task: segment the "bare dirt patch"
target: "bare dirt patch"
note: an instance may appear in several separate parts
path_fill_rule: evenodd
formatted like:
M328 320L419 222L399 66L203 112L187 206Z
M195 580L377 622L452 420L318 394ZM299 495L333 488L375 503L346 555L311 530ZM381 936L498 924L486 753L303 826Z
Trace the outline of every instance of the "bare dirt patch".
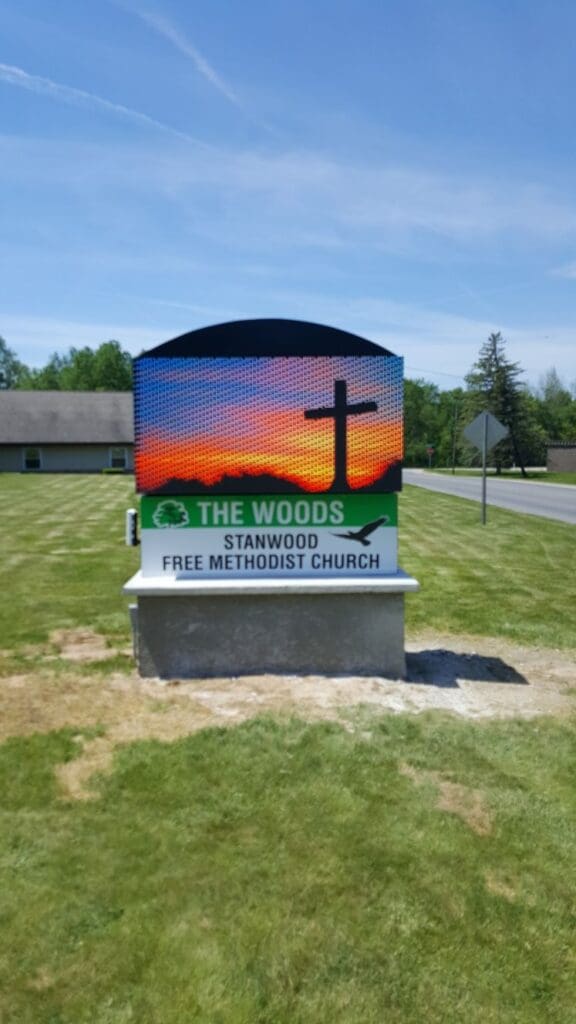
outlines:
M505 899L509 902L514 902L518 897L517 889L507 880L497 873L491 871L485 873L485 881L486 889L493 894Z
M56 647L61 657L69 661L82 662L105 660L111 657L114 652L109 648L105 637L87 629L62 629L53 631L50 635L50 643Z
M492 824L491 817L482 792L451 781L439 773L430 771L420 771L409 765L403 764L399 770L416 784L432 783L438 790L436 809L459 816L477 835L487 835L491 832Z
M76 798L91 796L89 781L94 773L108 770L115 746L148 737L171 741L210 725L232 725L264 713L294 715L307 720L338 720L355 730L354 712L363 705L379 712L410 713L438 710L477 719L516 717L530 718L540 715L568 716L576 713L576 661L570 653L521 647L498 640L425 634L407 644L409 673L407 681L374 677L274 676L268 675L167 682L141 679L136 674L82 675L81 663L112 655L103 638L87 631L67 630L51 636L64 657L79 664L64 675L52 672L48 664L32 674L0 678L0 738L68 727L80 730L102 725L106 735L84 742L81 756L60 768L59 775L65 793ZM444 789L444 799L453 805L463 805L469 797L452 789ZM471 805L465 813L482 815Z
M50 974L46 968L41 967L36 974L28 983L27 987L35 991L40 992L45 991L54 986L55 982L55 978Z

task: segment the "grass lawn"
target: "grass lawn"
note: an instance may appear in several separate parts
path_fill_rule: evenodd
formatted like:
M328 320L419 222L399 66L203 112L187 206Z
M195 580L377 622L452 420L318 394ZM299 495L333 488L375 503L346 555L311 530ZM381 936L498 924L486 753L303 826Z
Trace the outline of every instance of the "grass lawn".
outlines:
M29 646L45 643L55 629L84 626L104 635L114 644L126 644L129 640L127 604L121 593L122 585L138 567L139 552L124 546L124 511L135 503L133 478L121 476L35 475L0 474L0 548L4 552L0 568L0 588L6 599L0 604L0 632L2 648L12 650L18 660L30 661L35 655Z
M450 632L506 637L517 642L559 648L576 648L576 574L573 568L576 531L574 526L491 507L487 525L479 524L478 503L407 486L400 499L400 564L421 582L421 592L406 599L408 633L428 627Z
M472 723L441 715L397 716L358 710L346 728L269 717L227 729L207 729L174 742L142 741L117 748L112 773L93 779L93 801L66 800L55 776L59 765L72 762L101 727L11 737L0 746L0 1024L437 1024L569 1024L576 1021L576 923L573 882L576 859L576 719ZM129 657L113 653L128 642L128 618L120 587L137 566L138 552L123 547L124 509L133 503L132 479L119 477L0 477L1 526L0 685L25 685L26 674L41 674L48 691L70 671L49 639L53 629L82 626L107 637L112 658L73 671L105 674L132 666ZM422 592L407 600L409 633L424 628L508 637L520 642L570 648L575 646L574 527L493 509L487 527L478 525L476 505L408 487L401 498L402 566L422 580Z
M448 1024L517 1024L576 1021L576 974L573 871L576 860L576 792L574 786L575 728L550 722L480 726L449 720L387 716L367 721L355 735L337 726L256 720L235 729L210 729L175 743L140 742L120 750L113 775L101 781L98 800L74 805L59 798L52 769L78 749L71 735L61 732L8 741L0 748L2 956L0 962L0 1018L4 1024L217 1024ZM475 813L470 819L438 806L438 778L447 779Z
M576 472L548 472L544 470L527 470L527 478L523 478L519 470L503 470L500 475L501 479L525 480L538 482L553 483L576 485ZM473 476L480 476L482 471L479 469L464 469L458 468L456 471L458 475ZM433 467L432 472L447 474L451 474L452 470L448 468ZM496 476L496 471L489 466L486 473L491 476Z
M518 642L576 649L576 575L573 570L575 527L492 508L487 526L480 526L475 503L407 487L400 497L400 564L421 581L421 592L406 598L408 633L427 627L449 632L506 637ZM12 657L0 660L0 673L34 660L38 654L33 645L46 644L53 629L85 626L107 637L114 648L130 642L126 600L120 590L139 564L138 550L124 547L124 511L135 502L132 477L107 476L31 476L0 474L0 549L5 553L0 567L0 586L7 599L0 604L1 649L13 651Z

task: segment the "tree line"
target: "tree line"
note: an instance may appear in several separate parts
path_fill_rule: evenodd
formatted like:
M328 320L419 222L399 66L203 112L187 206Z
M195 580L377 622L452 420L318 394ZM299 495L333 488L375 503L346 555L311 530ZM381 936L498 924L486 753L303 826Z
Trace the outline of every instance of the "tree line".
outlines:
M443 391L425 380L405 380L405 461L406 465L468 466L479 465L480 453L463 438L462 430L480 412L488 410L509 429L508 437L494 447L489 457L498 472L515 464L523 473L526 466L543 465L546 461L546 447L549 442L576 442L576 382L569 386L562 382L554 368L547 370L536 388L529 388L522 380L523 372L519 364L507 359L504 339L500 332L491 334L481 348L477 359L465 379L466 386Z
M562 382L555 369L549 369L537 388L529 388L522 380L523 372L519 364L508 360L504 340L499 332L490 335L465 379L465 386L444 390L422 379L405 380L404 408L405 412L405 464L411 466L477 465L479 453L463 439L462 430L481 411L488 410L508 427L509 436L492 450L491 461L498 471L515 463L523 472L525 466L545 464L547 443L551 441L576 442L576 383L569 386ZM65 355L53 354L43 368L31 368L25 365L0 336L0 388L58 390L130 390L132 386L132 357L114 340L105 342L95 349L72 347Z
M88 347L77 348L73 347L65 355L53 354L43 368L31 368L19 360L15 352L9 348L4 339L0 337L0 388L46 390L124 391L132 389L132 358L129 352L122 349L119 342L115 340L107 341L94 350Z

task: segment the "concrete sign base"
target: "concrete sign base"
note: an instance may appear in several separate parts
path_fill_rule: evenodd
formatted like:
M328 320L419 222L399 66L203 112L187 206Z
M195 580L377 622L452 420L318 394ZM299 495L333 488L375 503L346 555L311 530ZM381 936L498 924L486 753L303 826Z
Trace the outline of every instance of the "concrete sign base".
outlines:
M405 674L404 627L404 592L418 590L418 581L401 572L381 579L194 581L144 577L139 572L124 586L124 593L139 598L133 619L136 654L140 676L179 679L270 673L285 674L367 674L402 678Z

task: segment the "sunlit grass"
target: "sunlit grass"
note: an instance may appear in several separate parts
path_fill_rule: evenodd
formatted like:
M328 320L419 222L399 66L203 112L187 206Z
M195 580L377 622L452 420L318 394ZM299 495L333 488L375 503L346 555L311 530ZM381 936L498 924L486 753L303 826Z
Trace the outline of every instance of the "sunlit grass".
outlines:
M502 479L508 479L522 481L526 480L538 482L568 484L572 485L576 485L576 472L549 472L545 470L527 470L527 477L523 477L519 470L502 470L499 476ZM456 472L458 476L481 476L481 469L467 468L468 469L457 468ZM444 474L452 474L452 468L434 467L432 471ZM497 475L494 468L490 467L487 470L487 474L494 477Z
M53 629L82 626L127 643L130 635L125 601L121 593L122 585L137 568L138 552L124 546L124 513L135 501L133 478L114 476L45 475L29 476L4 474L0 476L0 585L3 599L0 603L0 625L1 647L8 648L45 642Z
M139 742L118 749L112 774L92 780L93 801L68 802L58 786L56 769L80 756L84 744L103 731L96 719L88 729L12 738L0 746L0 1019L3 1024L456 1024L535 1024L573 1021L576 1001L572 867L576 861L575 721L511 722L479 725L439 716L381 716L363 709L341 726L266 719L233 728L205 730L173 743ZM105 635L114 649L108 661L75 667L74 672L109 673L130 664L114 651L129 641L127 604L120 587L138 565L138 552L123 547L124 509L134 503L132 480L120 477L26 477L0 476L1 538L0 672L41 670L48 689L63 665L48 654L52 629L83 627ZM407 487L400 498L401 565L420 579L422 591L406 598L409 632L424 628L505 636L524 642L574 646L573 527L493 509L483 529L473 503ZM450 783L451 802L438 807L443 784Z
M354 735L338 726L254 721L234 729L205 731L172 744L138 743L119 751L114 774L99 781L93 802L72 805L60 799L52 770L79 750L67 732L10 741L0 748L2 958L0 962L0 1016L5 1024L99 1024L110 1022L226 1024L421 1024L571 1021L576 1003L572 870L576 857L576 792L573 785L575 728L551 722L478 726L440 718L363 717ZM462 818L458 805L442 810L437 805L441 779L451 780L481 803L485 817L481 831Z
M560 647L576 647L576 575L573 571L575 527L490 507L487 526L480 526L477 504L407 486L400 497L400 563L421 581L421 593L407 596L407 627L412 633L425 627L446 631L508 637L521 642ZM45 644L53 629L85 627L108 637L117 647L130 644L127 600L122 595L122 585L138 567L139 550L124 547L124 511L135 502L132 478L97 476L26 476L5 474L0 477L0 585L4 598L0 605L1 648L20 652L31 645Z
M566 648L576 648L576 575L573 570L576 528L570 525L490 507L486 526L480 523L478 503L407 486L401 495L399 528L401 565L421 582L421 591L406 598L408 632L431 628L449 632L506 637L521 643Z

